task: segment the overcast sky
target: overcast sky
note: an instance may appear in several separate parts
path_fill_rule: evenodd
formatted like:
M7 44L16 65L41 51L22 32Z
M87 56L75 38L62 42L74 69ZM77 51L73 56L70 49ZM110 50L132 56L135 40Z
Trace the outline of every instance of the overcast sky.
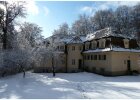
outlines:
M28 6L27 4L28 11L28 15L26 19L25 20L29 22L32 22L37 24L41 27L43 28L42 36L47 37L51 36L54 29L57 29L60 24L66 22L71 26L72 23L77 19L79 14L81 14L85 13L90 15L94 15L94 14L97 10L104 9L115 9L120 5L126 5L131 6L136 5L139 1L120 1L106 1L108 2L98 1L99 2L95 1L30 1L32 0L28 1Z

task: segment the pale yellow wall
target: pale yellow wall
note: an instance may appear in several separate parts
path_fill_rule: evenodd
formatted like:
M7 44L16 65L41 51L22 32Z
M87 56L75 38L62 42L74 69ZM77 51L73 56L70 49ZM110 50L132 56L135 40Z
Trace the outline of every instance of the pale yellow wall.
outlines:
M111 61L112 68L112 72L117 71L126 71L127 70L127 60L130 60L131 62L131 69L134 70L140 70L140 66L138 65L138 61L140 58L139 59L140 53L128 52L113 52L111 53L112 57L112 63ZM125 60L126 62L126 63L124 62Z
M82 55L97 55L97 59L98 60L85 60L84 58L84 67L88 67L90 71L91 70L92 72L92 68L95 67L96 67L96 70L100 71L100 68L104 68L106 72L107 71L110 71L111 69L110 70L111 66L110 67L111 63L111 53L109 52L102 52L98 53L90 53L86 54L88 53ZM106 60L99 60L99 56L98 55L106 55Z
M68 72L73 70L77 70L78 68L78 63L79 59L82 59L83 61L83 58L81 54L82 49L80 52L79 47L80 46L84 47L81 45L83 44L69 44L68 47L68 51L67 60L67 64ZM75 65L72 65L72 59L75 59ZM75 46L75 50L72 50L72 46Z
M131 68L132 72L134 70L136 70L140 72L140 53L128 52L117 52L109 51L111 52L106 52L94 53L82 54L85 55L106 55L106 60L100 60L97 58L99 60L84 60L84 67L88 67L91 72L92 70L92 68L95 67L97 71L100 71L100 68L105 68L106 73L107 72L110 72L111 74L115 73L116 75L119 74L126 73L127 71L127 60L130 60L131 62ZM126 63L123 62L126 61Z

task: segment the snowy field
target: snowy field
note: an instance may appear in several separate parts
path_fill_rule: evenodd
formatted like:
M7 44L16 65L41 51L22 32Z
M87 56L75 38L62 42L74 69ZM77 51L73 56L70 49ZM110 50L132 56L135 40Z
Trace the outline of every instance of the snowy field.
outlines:
M140 100L140 75L138 76L130 76L110 77L106 77L98 75L91 73L81 72L83 73L70 73L66 74L62 73L57 73L55 78L52 77L52 73L46 73L42 74L27 72L26 74L26 78L23 78L21 74L10 76L3 78L0 79L0 98L3 99L14 99L18 98L26 99L31 98L36 99L34 98L40 99L44 99L42 98L48 99L52 99L50 98L57 99L57 98L62 99L68 98L71 99L71 98L78 99L88 99L93 98L91 99L98 98L102 98L100 99L109 98L122 98L122 99L126 98L130 99L132 98L134 99L139 98Z

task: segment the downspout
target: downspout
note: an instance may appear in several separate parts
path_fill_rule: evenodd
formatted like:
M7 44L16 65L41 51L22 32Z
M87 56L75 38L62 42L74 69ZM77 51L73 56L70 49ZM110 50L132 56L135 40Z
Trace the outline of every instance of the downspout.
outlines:
M68 71L67 64L67 54L68 56L67 44L65 42L65 48L66 60L65 58L66 62L66 65L65 63L66 67L65 72L67 73L68 72L67 69Z
M85 44L84 42L82 48L83 46L82 51L82 53L81 51L83 59L83 63L82 68L83 66L83 71L85 71L85 66L84 59L85 61L83 51L85 51Z
M84 71L84 64L85 66L84 61L84 56L83 52L84 50L84 46L81 47L83 47L81 51L82 57L82 71ZM83 44L82 43L82 45L83 45Z

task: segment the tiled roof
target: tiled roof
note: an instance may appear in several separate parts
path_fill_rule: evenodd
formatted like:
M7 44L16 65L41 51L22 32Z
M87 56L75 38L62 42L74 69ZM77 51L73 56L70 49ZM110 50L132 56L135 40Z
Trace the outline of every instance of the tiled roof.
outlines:
M117 37L130 38L131 39L135 37L126 36L125 34L121 34L117 33L114 29L109 27L110 28L106 28L95 32L87 35L86 40L84 41L89 41L93 39L99 39L100 38L112 36Z

